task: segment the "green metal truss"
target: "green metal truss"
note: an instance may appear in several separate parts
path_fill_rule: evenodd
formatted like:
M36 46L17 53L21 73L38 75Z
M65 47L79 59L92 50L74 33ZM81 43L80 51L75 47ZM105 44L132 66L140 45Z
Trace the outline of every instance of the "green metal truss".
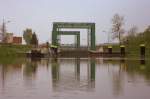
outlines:
M87 29L88 31L88 47L90 47L90 51L91 50L95 51L96 50L95 41L95 23L84 23L70 22L55 22L53 23L52 38L52 43L53 45L57 45L58 47L59 43L58 41L58 37L59 33L58 35L60 29Z

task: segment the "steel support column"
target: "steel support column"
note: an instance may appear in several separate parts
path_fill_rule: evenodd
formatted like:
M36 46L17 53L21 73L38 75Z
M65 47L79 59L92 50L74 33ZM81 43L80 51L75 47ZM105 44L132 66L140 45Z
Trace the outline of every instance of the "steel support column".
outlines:
M70 23L64 22L54 22L53 25L52 40L52 44L54 45L58 45L58 38L57 40L58 30L57 31L58 27L60 29L90 29L90 34L89 32L90 36L90 50L91 50L95 51L96 49L95 40L96 42L95 37L95 23L83 23L69 22Z

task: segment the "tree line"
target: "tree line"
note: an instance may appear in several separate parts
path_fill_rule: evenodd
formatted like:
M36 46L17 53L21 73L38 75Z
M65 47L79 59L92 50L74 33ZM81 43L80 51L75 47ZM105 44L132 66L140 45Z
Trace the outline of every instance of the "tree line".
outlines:
M28 28L27 29L23 31L23 37L27 45L32 45L36 47L37 45L38 47L38 39L36 33L31 30L33 29Z
M134 25L135 26L132 26L127 32L124 28L125 22L124 16L118 15L120 14L115 14L112 19L111 21L112 25L111 31L112 35L112 37L110 38L114 39L118 39L120 45L125 43L129 43L129 39L131 42L131 39L136 39L137 41L136 37L137 38L141 38L142 39L138 39L138 40L142 40L144 41L140 41L144 43L145 42L149 41L150 37L149 33L150 31L150 26L147 27L144 31L145 32L138 33L138 27ZM144 39L145 38L147 39Z
M125 23L125 19L124 16L122 16L117 13L116 13L111 20L112 26L111 31L112 35L111 38L114 39L118 39L120 45L126 43L128 43L129 39L133 38L131 39L133 39L141 37L143 37L143 35L146 35L146 40L150 38L149 35L147 36L148 33L146 33L150 31L150 27L149 25L147 29L146 27L146 30L142 33L138 33L138 27L134 25L135 26L132 26L127 32L124 28ZM38 39L36 33L31 30L33 29L28 28L27 29L23 31L23 37L27 45L33 45L37 46L38 44Z

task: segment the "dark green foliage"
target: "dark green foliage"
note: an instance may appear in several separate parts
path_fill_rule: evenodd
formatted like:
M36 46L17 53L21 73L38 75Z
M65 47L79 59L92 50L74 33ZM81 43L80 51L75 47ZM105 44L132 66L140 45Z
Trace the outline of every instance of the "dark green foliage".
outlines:
M130 76L134 77L136 75L134 74L139 74L144 77L146 77L144 78L150 81L150 61L149 60L145 60L145 64L141 64L141 62L136 60L129 60L127 61L126 61L125 65L126 63L126 70Z
M136 54L134 55L139 54L140 46L140 44L145 44L146 48L146 56L149 56L150 54L150 32L147 28L143 33L139 33L138 35L134 36L129 36L126 38L127 42L126 40L126 45L128 49L128 52L131 54Z
M32 37L32 29L28 29L28 27L23 33L23 37L27 45L31 45L30 44Z
M141 44L145 44L146 50L146 57L149 58L150 56L150 25L144 32L140 33L139 33L136 35L129 35L124 39L124 43L126 52L126 56L129 57L134 57L132 58L136 57L139 58L140 56L140 46ZM119 44L110 44L112 47L113 52L118 52L120 51L120 47ZM104 45L104 50L107 51L107 46L108 48L107 44L105 47Z
M36 35L35 32L32 34L31 45L33 45L37 46L38 44L38 40Z

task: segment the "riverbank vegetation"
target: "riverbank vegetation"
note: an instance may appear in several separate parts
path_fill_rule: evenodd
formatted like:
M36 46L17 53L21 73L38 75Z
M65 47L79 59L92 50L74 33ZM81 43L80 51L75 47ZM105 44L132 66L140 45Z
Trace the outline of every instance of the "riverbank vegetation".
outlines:
M24 54L22 54L30 50L31 48L31 46L27 45L20 45L6 44L0 44L0 57L11 57L24 56Z
M134 36L135 35L131 36L130 35L125 38L125 44L127 47L127 51L131 53L129 54L134 54L132 55L137 54L138 54L140 49L140 44L145 44L146 52L146 56L148 56L149 58L150 54L150 26L146 29L144 30L146 31L137 34Z
M146 51L146 57L150 57L150 26L148 26L143 32L137 33L139 32L135 33L132 33L125 36L124 37L122 41L122 45L125 45L126 51L127 54L125 54L129 57L139 57L140 55L140 45L143 44L145 45ZM105 46L104 47L105 50L107 50L107 46L112 46L113 53L114 52L119 52L120 50L120 44L110 44L112 43L109 44Z
M27 45L32 45L37 46L38 44L38 39L36 33L31 30L33 29L27 28L28 29L24 30L23 35L23 37Z

